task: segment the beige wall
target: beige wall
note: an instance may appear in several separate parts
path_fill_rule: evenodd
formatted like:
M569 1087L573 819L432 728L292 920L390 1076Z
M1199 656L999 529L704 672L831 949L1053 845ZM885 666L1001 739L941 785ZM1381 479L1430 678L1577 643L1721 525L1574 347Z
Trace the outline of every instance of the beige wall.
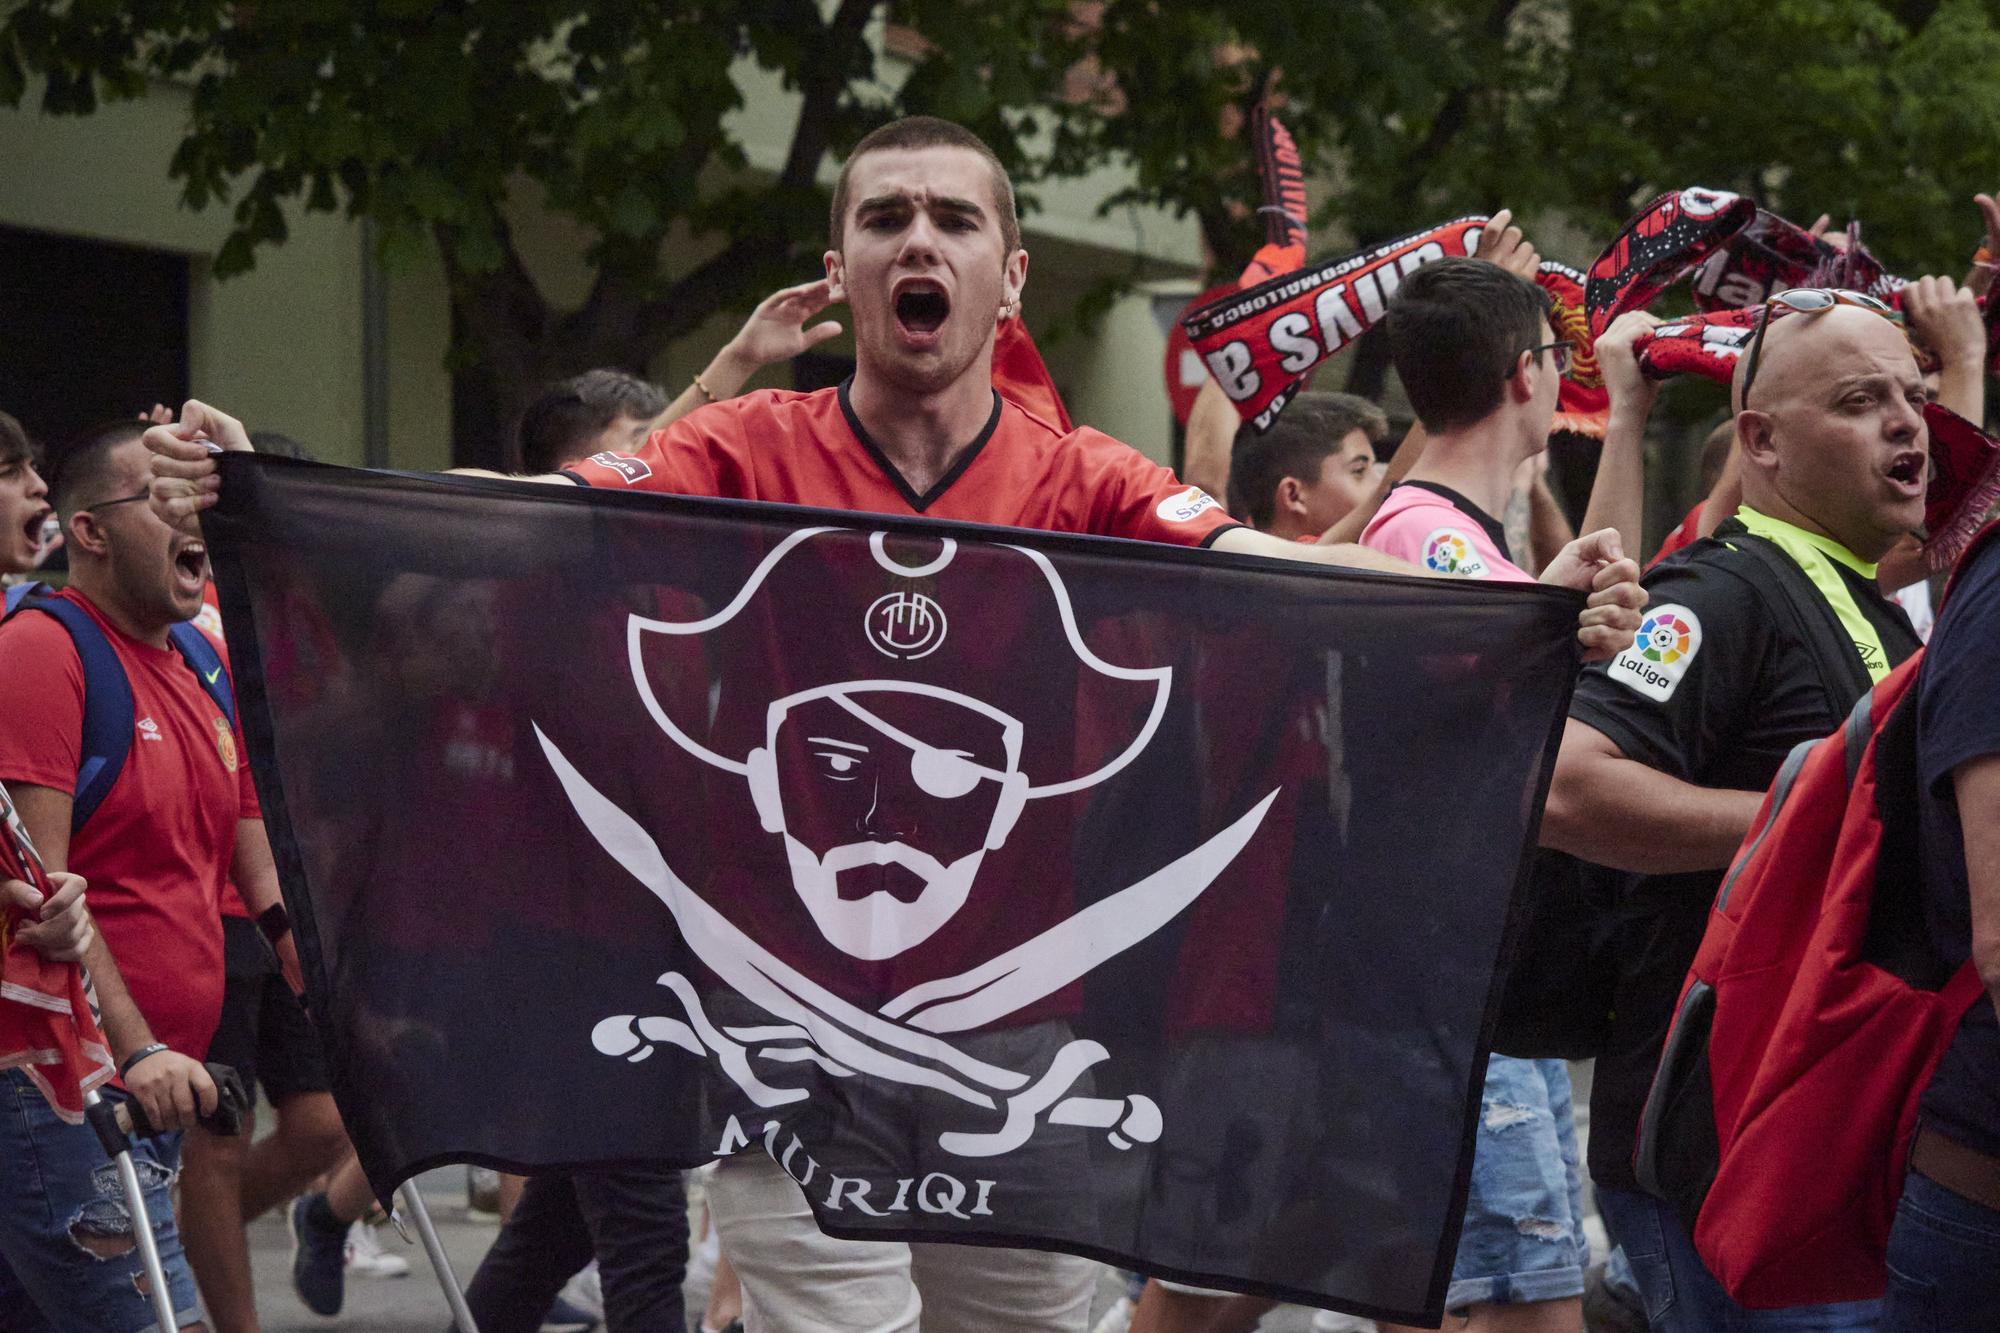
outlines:
M293 216L288 244L259 252L256 270L223 283L209 276L206 262L227 231L227 210L187 211L165 172L179 137L186 93L162 84L144 102L109 104L88 118L46 117L32 111L0 109L0 223L181 253L196 259L191 287L190 381L195 396L211 396L256 427L285 430L336 461L360 462L362 434L359 235L356 227L325 215Z
M290 240L258 251L255 270L219 283L209 275L208 260L229 228L227 207L188 211L166 174L185 117L186 91L159 83L143 101L107 105L88 118L53 118L28 110L0 110L0 223L172 251L192 257L190 350L192 390L259 426L296 435L328 461L357 464L363 460L363 248L360 228L331 215L289 212ZM1095 218L1095 204L1119 182L1114 171L1080 181L1037 187L1043 207L1023 220L1032 260L1027 306L1032 326L1042 331L1107 272L1155 278L1192 274L1199 259L1194 225L1141 209ZM1164 340L1142 294L1120 302L1095 334L1071 335L1049 358L1075 417L1165 459L1171 438L1159 371ZM450 381L443 365L450 323L441 268L429 260L387 276L388 434L391 466L429 470L449 462ZM589 279L582 258L588 235L538 208L533 185L526 185L510 210L523 256L553 303L582 300ZM747 107L736 117L754 168L769 168L781 159L795 101L764 72L748 66L740 75ZM741 315L719 318L660 357L651 370L670 393L677 393L735 330ZM699 258L683 244L667 246L670 269ZM782 367L760 376L759 385L788 383ZM844 336L825 351L852 352Z

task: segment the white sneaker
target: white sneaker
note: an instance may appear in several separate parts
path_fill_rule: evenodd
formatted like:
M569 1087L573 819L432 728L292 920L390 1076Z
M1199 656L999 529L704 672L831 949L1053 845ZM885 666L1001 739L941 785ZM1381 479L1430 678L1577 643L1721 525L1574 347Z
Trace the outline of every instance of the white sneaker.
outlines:
M382 1247L375 1228L358 1219L349 1228L345 1246L345 1271L350 1276L376 1278L394 1278L406 1276L411 1272L409 1262L402 1257L388 1252Z
M1328 1310L1317 1310L1314 1315L1310 1327L1313 1333L1377 1333L1377 1326L1372 1320Z
M597 1261L593 1260L571 1277L559 1293L558 1299L600 1321L605 1317L601 1277Z

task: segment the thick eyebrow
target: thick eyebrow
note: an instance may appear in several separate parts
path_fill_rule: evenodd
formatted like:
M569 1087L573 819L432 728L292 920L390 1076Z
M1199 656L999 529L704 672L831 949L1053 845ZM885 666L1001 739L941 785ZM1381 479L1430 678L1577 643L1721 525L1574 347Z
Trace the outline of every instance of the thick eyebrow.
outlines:
M971 216L983 220L986 212L976 201L956 196L933 196L926 206L932 211ZM856 207L856 216L865 216L873 212L882 212L914 207L910 194L899 192L865 198Z
M825 745L867 754L869 747L863 744L854 743L826 737L808 737L808 744Z

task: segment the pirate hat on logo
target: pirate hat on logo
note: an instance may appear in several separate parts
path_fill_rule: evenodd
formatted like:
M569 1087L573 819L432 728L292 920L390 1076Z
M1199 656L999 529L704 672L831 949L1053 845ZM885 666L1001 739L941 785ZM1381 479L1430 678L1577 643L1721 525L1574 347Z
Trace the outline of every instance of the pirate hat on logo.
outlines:
M674 743L708 765L745 776L785 706L802 697L889 691L922 693L1018 723L1018 765L1029 799L1066 794L1094 786L1128 765L1149 743L1165 711L1172 669L1115 665L1092 651L1059 573L1044 555L1021 547L835 528L796 530L770 549L726 606L698 620L672 621L633 615L627 625L633 675L649 712ZM655 690L652 677L658 658L683 664L691 655L718 666L706 690ZM700 642L698 656L672 650Z

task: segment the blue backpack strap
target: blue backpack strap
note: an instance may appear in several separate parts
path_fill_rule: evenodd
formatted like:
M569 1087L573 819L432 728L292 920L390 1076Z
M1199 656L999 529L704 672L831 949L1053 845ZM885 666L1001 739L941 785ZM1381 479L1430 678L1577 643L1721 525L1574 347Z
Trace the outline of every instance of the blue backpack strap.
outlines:
M71 817L71 834L80 829L103 801L121 773L131 747L137 709L129 681L112 645L90 615L73 601L48 595L42 585L23 585L7 592L7 614L25 610L41 611L55 618L69 635L77 653L84 677L84 703L79 752L79 763Z
M0 615L0 621L20 609L20 604L32 596L48 596L48 584L44 582L34 582L31 577L27 582L17 582L6 589L6 612Z
M192 621L177 623L169 632L170 641L199 679L204 689L221 710L226 720L234 727L237 721L232 679L213 643Z

